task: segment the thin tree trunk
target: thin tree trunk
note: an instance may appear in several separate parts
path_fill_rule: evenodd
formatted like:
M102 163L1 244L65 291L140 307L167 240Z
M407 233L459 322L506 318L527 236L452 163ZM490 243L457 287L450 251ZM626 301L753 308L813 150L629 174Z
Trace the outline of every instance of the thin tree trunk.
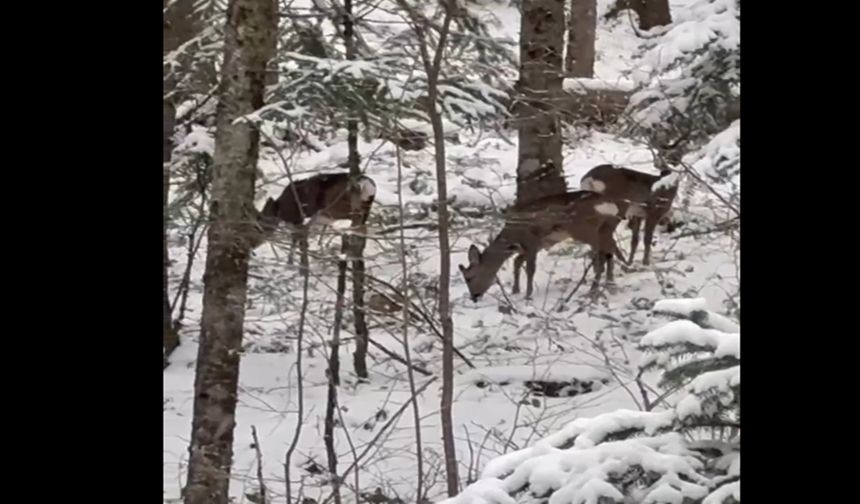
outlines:
M563 173L562 147L558 106L562 92L562 69L565 25L563 2L558 0L523 0L520 41L520 79L518 83L520 102L516 108L519 134L519 153L517 171L517 202L523 202L554 194L564 193L567 189Z
M173 323L169 291L169 268L170 262L167 237L170 172L169 164L172 158L173 136L176 124L176 112L174 102L177 98L174 78L166 78L163 84L163 93L167 98L163 99L163 226L162 234L163 248L163 337L164 367L168 365L168 357L180 343L178 333ZM176 0L165 14L163 33L163 56L167 54L192 38L195 32L193 12L193 0ZM165 8L168 2L164 1Z
M596 0L570 0L570 15L568 19L568 38L566 58L566 68L568 76L590 78L594 76L595 47L596 35Z
M286 500L288 504L292 503L291 470L292 456L298 444L300 438L304 417L303 353L304 333L308 303L309 271L308 252L308 234L303 234L299 242L300 246L301 271L303 280L302 295L302 302L299 323L296 350L296 381L298 401L297 419L292 440L286 452L284 465L285 477Z
M433 61L431 66L425 33L420 33L422 55L428 79L428 104L427 111L432 125L434 140L436 174L438 190L438 220L440 255L440 273L438 297L438 310L440 315L443 335L443 350L442 393L440 409L448 496L453 498L459 491L459 481L455 442L453 432L452 408L453 398L453 325L450 306L450 266L449 219L447 197L446 161L444 130L441 114L437 107L438 93L437 85L443 56L450 27L456 7L451 1L445 4L445 15Z
M338 261L337 296L335 307L335 314L333 334L329 356L326 412L324 422L324 442L326 450L328 470L332 479L334 491L335 504L341 504L340 483L337 472L337 455L334 444L334 426L337 404L337 387L339 383L339 362L340 328L344 306L344 297L346 285L346 276L347 262L344 258ZM344 237L341 251L346 252L349 246L348 237Z
M169 100L163 100L163 227L162 231L163 251L163 338L164 366L167 366L169 356L179 344L179 338L172 321L172 312L169 297L169 278L168 271L170 263L167 238L168 216L167 210L169 197L170 174L169 165L171 158L173 146L172 137L175 125L175 108Z
M206 264L201 329L195 376L195 392L191 438L189 449L189 469L184 498L186 504L228 504L239 368L247 287L248 266L251 242L255 228L253 221L254 186L259 145L259 131L250 123L236 120L262 107L266 66L273 53L277 14L276 3L272 0L231 0L228 6L220 96L217 111L217 123Z
M351 259L353 287L353 312L356 346L353 356L354 370L359 379L368 379L368 373L366 361L369 334L367 326L364 305L365 279L365 263L363 257L363 252L366 245L366 230L364 217L361 213L360 200L351 197L352 230L348 237L349 243L348 255ZM349 117L347 121L348 139L348 162L351 179L356 180L361 175L358 148L358 110L349 110ZM343 31L347 60L354 60L356 55L352 0L345 0L344 7Z
M402 312L401 337L403 341L404 355L407 366L407 375L411 396L416 397L415 378L412 363L408 332L409 322L408 283L408 271L406 257L405 231L402 225L405 221L402 180L402 159L400 145L396 145L398 201L399 216L401 224L399 234L401 252L400 257L402 277L401 281L402 305ZM424 488L423 447L421 431L421 420L417 397L412 403L415 434L417 470L416 485L416 502L421 503L424 499Z

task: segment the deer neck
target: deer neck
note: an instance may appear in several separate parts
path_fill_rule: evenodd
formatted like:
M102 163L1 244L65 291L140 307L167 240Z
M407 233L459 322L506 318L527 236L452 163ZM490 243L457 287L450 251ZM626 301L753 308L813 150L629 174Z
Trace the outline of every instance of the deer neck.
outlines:
M509 238L503 230L488 246L481 255L481 264L487 271L495 274L500 269L507 259L514 255L515 251L510 248L517 242Z

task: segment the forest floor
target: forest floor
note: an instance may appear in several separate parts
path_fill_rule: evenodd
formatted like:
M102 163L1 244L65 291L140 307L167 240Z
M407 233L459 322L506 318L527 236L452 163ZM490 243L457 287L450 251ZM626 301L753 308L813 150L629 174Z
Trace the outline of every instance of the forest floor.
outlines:
M516 133L478 135L461 129L447 144L448 188L454 204L451 226L451 295L455 345L476 368L455 357L455 397L453 413L461 482L472 481L491 457L523 447L574 419L622 408L641 409L643 397L636 383L637 340L659 322L651 320L649 309L658 299L703 297L712 311L729 313L740 283L736 237L718 233L683 236L693 228L724 220L710 192L693 190L683 217L688 224L670 234L658 233L650 267L641 266L641 248L630 271L616 267L617 288L595 300L587 295L592 273L565 304L589 263L586 246L565 241L539 256L533 301L511 293L512 260L498 273L503 289L495 284L477 304L471 301L457 264L467 264L466 251L473 242L482 249L502 226L497 210L511 203L515 194ZM415 374L416 388L435 378L418 397L426 494L432 501L445 491L440 427L441 349L434 294L440 262L435 213L429 209L436 197L433 149L402 153L405 247L400 242L396 151L389 142L360 143L364 166L379 188L369 224L367 247L368 298L375 292L393 293L385 284L401 287L401 255L405 250L413 314L423 311L431 316L433 327L419 316L410 322L407 336L413 361L433 376ZM266 484L275 502L284 502L284 456L298 425L297 338L303 292L298 263L287 265L288 238L258 248L252 258L244 349L241 365L231 493L242 503L257 487L257 455L251 436L252 425L257 432ZM375 492L415 502L416 438L406 368L371 345L369 352L370 383L358 383L352 367L351 281L347 283L347 307L340 336L341 381L336 445L341 473L358 458L360 494ZM326 397L326 342L332 335L340 235L332 228L311 238L311 272L302 356L303 388L302 432L292 462L293 492L322 502L331 492L319 470L326 465L323 431ZM183 339L164 374L164 500L175 503L186 475L206 240L195 258ZM609 134L571 130L565 131L564 170L571 189L588 169L606 162L655 173L648 148ZM615 80L631 62L637 39L630 25L624 21L599 25L597 76ZM345 138L338 137L323 152L295 155L290 166L294 177L331 169L347 159ZM403 355L401 313L368 312L371 340L393 352ZM269 183L259 195L258 208L266 196L278 197L284 184L282 159L265 150L260 165ZM173 293L185 268L185 244L176 236L171 245ZM516 10L498 8L509 32L519 25ZM346 500L354 503L356 479L353 471L345 479L343 493ZM629 249L629 232L622 223L616 236L625 251ZM654 387L654 376L644 376L646 387ZM684 2L672 2L673 9L683 9Z

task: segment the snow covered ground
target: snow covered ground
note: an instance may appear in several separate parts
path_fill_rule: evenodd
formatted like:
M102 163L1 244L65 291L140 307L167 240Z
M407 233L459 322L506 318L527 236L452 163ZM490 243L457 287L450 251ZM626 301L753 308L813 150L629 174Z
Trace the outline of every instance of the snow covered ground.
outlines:
M509 293L513 275L511 261L498 273L506 294L494 285L479 303L471 302L457 264L467 264L466 251L473 242L482 248L502 225L495 210L508 205L515 196L516 133L503 137L458 131L458 140L447 143L448 193L453 199L451 293L456 347L477 367L473 369L457 357L454 416L461 481L473 480L493 457L525 447L577 418L620 409L639 409L640 394L632 383L638 358L634 343L655 326L649 314L654 302L663 298L706 298L707 309L725 314L740 285L736 241L726 234L707 234L675 238L658 233L650 267L641 267L641 245L632 271L616 270L618 289L595 301L586 296L587 283L566 304L561 303L578 282L587 263L586 247L565 241L539 257L533 301ZM325 340L331 337L339 235L329 229L320 243L316 234L311 240L311 274L303 359L303 418L297 417L296 338L302 294L298 267L287 265L288 239L259 248L252 259L250 291L235 438L232 492L241 503L256 486L256 457L250 427L257 429L266 483L276 502L284 502L284 455L300 421L303 429L292 463L293 492L322 501L331 493L316 470L326 462L322 436L326 391ZM383 494L414 502L416 473L415 432L411 408L403 408L410 396L405 367L371 346L370 383L357 384L352 369L351 315L346 314L342 331L340 404L341 424L336 431L340 472L359 456L359 483L362 493L381 488ZM185 477L190 432L205 242L195 262L185 332L164 373L164 502L176 502ZM434 213L429 209L436 197L432 149L403 153L403 194L408 224L429 224L405 230L408 277L414 291L411 301L434 313L433 291L440 263ZM361 143L362 159L379 187L366 250L368 275L399 287L402 278L399 233L389 231L398 224L396 155L392 144ZM570 188L578 187L580 177L596 164L615 163L655 174L648 148L612 135L569 131L565 142L564 169ZM438 413L441 381L436 380L419 396L427 494L433 500L444 494L444 471ZM620 20L598 28L597 78L617 81L630 66L637 41L628 21ZM414 322L407 331L413 359L437 377L441 374L441 342L426 322ZM293 174L329 169L346 160L346 142L339 138L326 151L294 157ZM394 352L404 353L396 316L373 313L369 316L370 338ZM724 219L712 194L704 190L693 191L686 217L704 226ZM702 174L713 168L710 161L735 144L730 130L692 159ZM173 292L185 266L185 250L178 238L171 248ZM516 38L519 21L514 9L493 6L505 32ZM265 152L260 165L268 180L282 179L283 167L273 152ZM536 381L568 381L557 397L541 396ZM685 1L671 2L677 19L689 20ZM257 200L280 194L282 181L266 186ZM342 494L353 503L355 475L349 474ZM627 249L629 234L622 224L617 239ZM430 378L416 373L419 389ZM369 286L391 293L371 279ZM205 136L197 140L206 149Z

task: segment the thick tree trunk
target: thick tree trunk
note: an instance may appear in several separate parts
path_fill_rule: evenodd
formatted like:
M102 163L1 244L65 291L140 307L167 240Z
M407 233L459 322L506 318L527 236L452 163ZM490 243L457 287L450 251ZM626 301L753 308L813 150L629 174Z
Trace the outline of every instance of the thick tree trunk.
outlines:
M557 110L562 88L562 60L565 27L563 2L559 0L523 0L521 23L520 48L520 79L518 83L520 102L516 108L519 133L519 156L517 170L517 201L522 202L554 194L563 193L567 191L563 170L559 115Z
M570 0L570 15L568 19L568 38L566 58L566 69L568 76L592 78L594 73L596 30L596 0Z
M649 30L655 27L669 25L672 21L669 4L669 0L629 0L633 9L637 14L639 18L639 28L643 30Z
M262 107L266 67L274 48L277 12L274 0L231 0L228 7L221 81L218 108L206 267L204 277L203 311L195 378L195 392L188 475L184 498L186 504L228 504L238 379L251 240L255 231L253 219L254 187L259 144L259 131L249 123L236 120Z

